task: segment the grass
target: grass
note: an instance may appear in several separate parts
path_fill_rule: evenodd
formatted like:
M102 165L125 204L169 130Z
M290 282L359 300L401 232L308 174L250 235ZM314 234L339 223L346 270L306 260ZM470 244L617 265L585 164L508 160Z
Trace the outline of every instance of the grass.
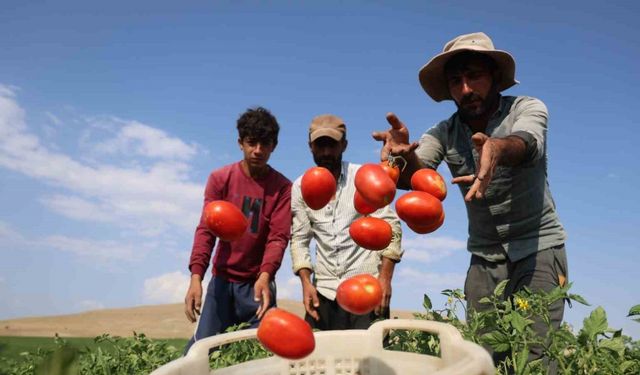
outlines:
M46 349L52 349L56 347L53 337L22 337L0 336L0 356L9 359L17 361L21 361L20 353L27 352L36 352L37 348ZM71 338L64 337L64 340L74 347L79 349L87 347L92 350L99 347L107 351L113 350L113 346L108 343L95 343L94 338L77 337ZM158 341L163 341L177 348L182 348L187 344L187 339L163 339Z

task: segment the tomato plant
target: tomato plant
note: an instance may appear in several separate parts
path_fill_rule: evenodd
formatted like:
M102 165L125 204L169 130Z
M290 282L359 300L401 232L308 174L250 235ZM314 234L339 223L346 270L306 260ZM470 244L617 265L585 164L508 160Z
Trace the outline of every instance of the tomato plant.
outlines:
M215 200L208 203L204 209L204 221L208 228L212 231L215 236L224 241L234 241L242 237L246 230L248 225L248 221L240 209L230 202L222 200Z
M353 240L360 246L369 250L383 250L388 246L392 238L392 230L391 225L382 219L374 217L361 217L352 223L349 228L349 233Z
M368 163L361 166L356 173L355 178L355 186L357 190L366 201L373 206L380 208L392 202L395 196L396 190L396 186L394 182L379 164Z
M298 359L308 356L315 348L315 338L310 325L304 320L298 316L283 309L274 307L268 310L263 317L257 330L257 337L264 347L279 356L289 359Z
M380 162L380 165L383 169L393 181L396 185L398 181L400 174L400 170L398 166L388 160L387 160Z
M336 181L332 173L327 169L323 167L312 167L306 171L301 180L301 191L303 199L309 208L316 210L320 209L326 205L336 193Z
M426 168L422 168L415 172L414 173L411 178L411 186L413 190L427 192L442 201L446 198L447 192L446 184L443 178L439 173L432 169Z
M367 314L374 310L380 303L382 299L382 291L380 283L377 278L369 274L359 274L341 282L336 291L336 300L343 309L353 314L360 315Z
M416 227L424 227L432 225L442 218L444 220L442 202L432 195L428 193L420 191L413 191L405 194L396 201L396 211L399 217L409 225Z

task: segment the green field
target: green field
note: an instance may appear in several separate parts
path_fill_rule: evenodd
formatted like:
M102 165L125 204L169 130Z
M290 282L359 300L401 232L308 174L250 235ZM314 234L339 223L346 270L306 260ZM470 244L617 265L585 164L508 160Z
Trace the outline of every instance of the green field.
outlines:
M54 337L18 337L0 336L0 357L17 361L21 359L20 353L25 352L36 352L38 348L45 350L52 350L56 348ZM64 338L67 343L78 349L88 348L92 351L99 348L108 352L114 350L113 345L109 343L96 343L94 338ZM165 342L181 350L186 344L188 340L182 339L166 339L164 340L156 340Z

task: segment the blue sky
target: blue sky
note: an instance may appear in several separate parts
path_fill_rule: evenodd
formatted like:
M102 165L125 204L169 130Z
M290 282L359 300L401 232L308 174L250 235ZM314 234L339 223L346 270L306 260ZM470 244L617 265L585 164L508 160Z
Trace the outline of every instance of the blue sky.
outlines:
M412 140L454 111L452 102L433 103L418 85L417 70L449 40L462 33L485 31L498 47L514 54L520 84L505 93L542 98L550 110L548 142L550 185L568 236L567 247L573 292L583 295L593 306L568 309L565 319L577 327L596 305L606 308L611 326L640 339L640 325L625 317L630 307L639 303L637 229L640 225L637 193L640 176L635 149L637 120L631 120L637 100L639 48L637 18L640 8L637 2L622 1L606 5L600 2L494 2L480 7L472 2L311 1L173 2L40 2L4 1L0 19L0 295L0 319L182 301L186 289L188 257L207 175L213 169L240 159L234 120L248 107L262 105L273 111L281 125L280 143L270 162L292 180L313 164L306 142L309 121L317 114L334 113L347 120L349 145L345 158L358 163L378 161L380 147L369 134L387 127L385 113L392 110L409 126ZM469 256L465 249L467 218L459 191L452 185L444 206L448 217L442 229L423 237L404 229L405 259L395 268L393 308L418 309L426 292L442 307L441 289L462 287ZM277 278L280 297L299 298L299 281L292 275L288 252ZM445 165L438 170L449 180L450 175Z

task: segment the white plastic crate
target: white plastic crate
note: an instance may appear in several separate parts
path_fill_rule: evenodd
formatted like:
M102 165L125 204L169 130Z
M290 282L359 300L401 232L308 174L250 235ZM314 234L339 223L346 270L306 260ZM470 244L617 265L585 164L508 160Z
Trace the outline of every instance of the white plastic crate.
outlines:
M210 370L208 357L209 349L237 341L256 338L257 329L250 329L218 335L197 341L186 355L165 365L154 371L151 375L227 375L231 374L248 375L408 375L416 374L449 375L489 375L494 374L493 362L488 353L479 345L463 340L457 329L450 325L431 321L403 319L391 319L374 323L368 330L315 331L316 348L310 355L300 360L290 360L276 356L254 360L217 370ZM439 336L441 351L441 357L383 349L383 338L390 329L425 331Z

